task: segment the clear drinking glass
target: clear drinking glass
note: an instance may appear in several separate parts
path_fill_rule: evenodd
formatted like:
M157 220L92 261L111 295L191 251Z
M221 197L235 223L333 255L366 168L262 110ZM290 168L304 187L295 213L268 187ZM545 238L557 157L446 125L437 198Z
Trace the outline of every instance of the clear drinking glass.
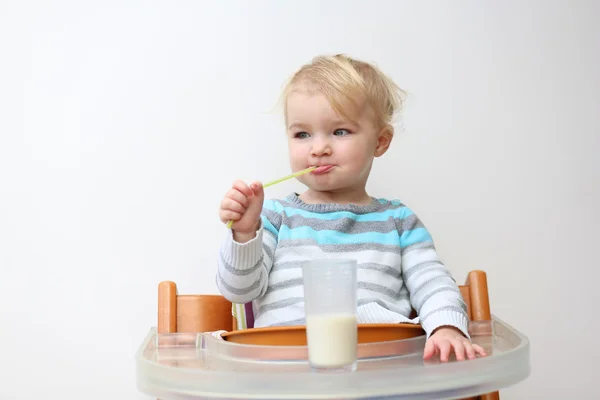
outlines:
M314 370L325 371L355 371L357 363L357 264L356 260L333 260L325 259L307 261L302 266L304 286L304 295L307 339L309 363Z

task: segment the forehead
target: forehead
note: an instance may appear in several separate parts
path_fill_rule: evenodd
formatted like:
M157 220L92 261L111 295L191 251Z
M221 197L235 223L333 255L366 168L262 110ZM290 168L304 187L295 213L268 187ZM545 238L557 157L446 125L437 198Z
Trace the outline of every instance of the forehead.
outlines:
M285 111L286 119L289 124L296 122L331 121L351 123L357 125L364 121L363 114L363 107L339 95L335 95L327 96L316 88L306 85L301 85L291 88L287 95L285 105Z
M286 103L286 109L289 118L313 118L317 117L324 118L339 118L340 116L334 109L328 99L321 93L316 91L296 90L292 90L288 95Z

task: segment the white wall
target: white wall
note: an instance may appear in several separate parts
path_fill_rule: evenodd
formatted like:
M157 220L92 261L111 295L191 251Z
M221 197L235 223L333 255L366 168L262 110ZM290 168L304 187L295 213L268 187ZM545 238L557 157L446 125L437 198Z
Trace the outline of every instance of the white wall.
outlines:
M318 53L342 52L376 62L411 94L402 127L389 153L375 165L370 186L373 195L400 198L413 207L431 228L444 260L460 282L472 268L488 271L493 312L529 336L532 342L532 375L527 381L501 392L503 399L562 398L575 394L587 399L596 389L592 369L600 355L596 339L600 328L593 305L598 302L596 254L600 173L597 158L600 147L600 32L596 23L600 10L599 2L424 2L366 1L290 2L2 1L0 5L0 399L30 399L71 394L89 399L146 398L135 390L134 352L156 319L157 283L167 279L177 281L181 292L216 292L214 281L216 251L225 231L216 214L220 198L233 179L272 179L288 173L286 149L278 114L270 112L289 73ZM268 190L270 196L284 195L300 186L290 182Z

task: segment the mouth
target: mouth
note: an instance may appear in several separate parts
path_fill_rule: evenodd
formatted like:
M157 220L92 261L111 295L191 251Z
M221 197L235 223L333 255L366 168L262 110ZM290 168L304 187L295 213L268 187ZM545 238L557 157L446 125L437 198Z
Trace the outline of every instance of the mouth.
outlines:
M332 165L320 165L322 166L318 166L314 171L313 169L312 174L318 174L316 175L323 174L324 174L330 171L334 166Z

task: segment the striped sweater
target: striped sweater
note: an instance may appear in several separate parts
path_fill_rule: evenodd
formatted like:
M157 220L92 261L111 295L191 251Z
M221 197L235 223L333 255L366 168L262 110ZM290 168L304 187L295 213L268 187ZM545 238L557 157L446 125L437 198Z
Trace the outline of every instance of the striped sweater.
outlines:
M305 324L301 262L305 260L318 259L349 258L357 260L358 300L357 317L359 323L420 323L428 336L439 326L455 326L468 337L466 307L456 283L437 255L431 236L417 216L398 200L374 199L369 205L318 204L304 203L295 192L282 200L265 200L263 208L260 226L254 239L244 244L234 241L230 230L219 252L216 284L223 296L234 303L252 303L256 327ZM412 307L417 311L418 318L409 319Z

